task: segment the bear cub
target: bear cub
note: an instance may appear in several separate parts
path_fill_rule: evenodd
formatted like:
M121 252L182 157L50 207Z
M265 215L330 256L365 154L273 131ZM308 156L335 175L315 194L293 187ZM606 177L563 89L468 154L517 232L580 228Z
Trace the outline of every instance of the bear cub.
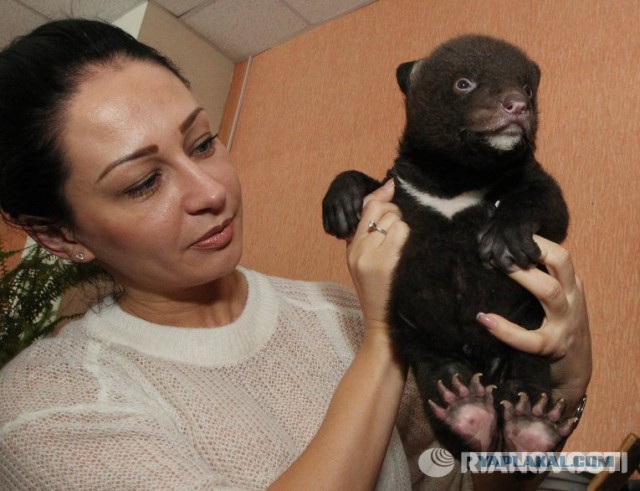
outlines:
M388 314L395 346L416 377L425 410L442 445L455 453L465 450L551 451L573 430L573 420L561 421L563 401L551 402L550 364L547 359L517 351L496 340L475 320L478 312L494 312L530 330L539 328L545 313L536 298L504 273L514 268L537 267L541 251L532 238L534 233L558 243L566 237L569 214L559 186L534 158L537 123L537 93L541 70L520 49L504 41L486 36L468 35L444 43L426 58L399 65L396 76L405 100L406 123L394 165L381 182L357 171L347 171L335 177L323 201L323 225L327 232L340 238L348 237L356 227L364 196L381 186L388 179L395 179L395 200L411 230L392 281Z

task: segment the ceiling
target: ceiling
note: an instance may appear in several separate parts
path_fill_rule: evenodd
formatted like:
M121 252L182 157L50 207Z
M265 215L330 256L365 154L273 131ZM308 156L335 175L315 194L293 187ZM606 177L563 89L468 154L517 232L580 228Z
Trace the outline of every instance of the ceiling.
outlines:
M239 61L268 49L320 24L371 3L376 0L154 0L218 48L221 52L234 61ZM146 0L0 0L0 47L4 46L14 37L28 32L39 25L53 19L69 17L86 17L114 21Z

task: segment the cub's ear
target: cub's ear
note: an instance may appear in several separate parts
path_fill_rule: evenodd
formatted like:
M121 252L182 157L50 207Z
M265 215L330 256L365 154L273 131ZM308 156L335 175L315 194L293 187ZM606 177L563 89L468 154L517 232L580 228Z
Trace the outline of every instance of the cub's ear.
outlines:
M533 62L532 61L534 76L534 83L536 90L538 87L540 82L541 74L541 70L537 64Z
M408 91L409 87L410 78L411 72L416 62L415 60L410 62L406 62L399 65L396 71L396 75L398 84L402 92L406 95Z

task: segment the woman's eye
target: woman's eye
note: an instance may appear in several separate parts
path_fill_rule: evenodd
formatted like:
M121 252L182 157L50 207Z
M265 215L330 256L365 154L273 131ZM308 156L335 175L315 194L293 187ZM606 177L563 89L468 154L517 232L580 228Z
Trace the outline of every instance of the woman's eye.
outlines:
M212 136L208 136L206 139L196 146L192 153L192 155L200 157L207 157L213 154L214 148L214 142L218 135L217 134Z
M460 78L455 82L454 87L454 91L458 93L467 93L471 91L476 88L477 84L469 79L465 78Z
M160 171L155 171L150 175L140 182L125 190L124 194L125 193L128 197L135 198L146 196L154 192L159 184L159 179L161 175Z

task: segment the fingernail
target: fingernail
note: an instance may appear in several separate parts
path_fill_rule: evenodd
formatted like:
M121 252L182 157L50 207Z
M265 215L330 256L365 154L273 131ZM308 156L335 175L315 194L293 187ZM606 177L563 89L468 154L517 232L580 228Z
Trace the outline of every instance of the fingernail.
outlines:
M491 329L496 327L497 325L496 321L487 315L487 314L481 312L477 314L476 318L479 323L484 327L488 329Z
M384 183L384 187L391 188L389 187L394 187L394 183L395 185L394 179L390 178L392 179L387 180L385 184Z

